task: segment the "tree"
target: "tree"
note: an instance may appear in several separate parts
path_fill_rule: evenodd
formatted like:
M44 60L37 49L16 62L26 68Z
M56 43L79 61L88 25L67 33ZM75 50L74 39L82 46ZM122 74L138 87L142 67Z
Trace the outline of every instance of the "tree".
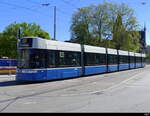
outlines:
M17 40L17 35L19 27L21 30L21 37L29 36L33 36L40 37L44 39L50 39L49 34L43 30L42 30L40 26L34 23L28 23L24 22L19 24L13 23L7 26L3 32L3 34L8 36L10 38L16 38Z
M122 50L125 45L126 34L127 34L124 26L122 22L122 17L119 13L113 27L113 36L114 48L120 50L121 48Z
M149 44L146 48L146 52L145 50L146 54L146 58L145 59L147 63L150 63L150 46Z
M93 15L91 21L92 19L91 23L93 28L93 35L97 37L98 37L99 41L100 44L106 35L106 31L108 30L108 24L109 20L108 19L108 15L109 15L107 11L107 4L104 4L102 5L95 6L95 8L93 8Z
M106 29L107 28L104 22L106 23L107 22L106 17L108 17L104 14L105 12L104 10L102 11L106 6L98 6L91 5L91 6L83 8L81 8L73 15L71 29L71 41L74 42L82 44L97 45L101 46L100 45L104 32ZM103 24L103 28L102 26Z
M18 40L17 35L19 27L21 30L21 37L30 36L40 37L44 39L50 39L49 34L40 28L40 26L34 23L29 23L23 22L25 23L21 23L19 24L13 23L9 25L4 29L3 33L0 34L0 56L3 57L1 56L6 56L10 58L17 58L17 38Z
M126 43L126 47L127 46L129 51L138 52L139 52L141 45L140 46L140 41L139 40L141 39L138 39L142 37L141 36L138 31L131 31L127 32L127 37L128 35L127 39L126 37L127 41L125 41L129 43Z
M125 4L121 4L109 3L105 2L105 3L97 5L91 5L87 7L79 9L78 10L78 11L74 13L72 20L71 33L71 41L73 42L99 46L106 47L107 44L107 47L115 48L125 50L131 50L129 51L137 50L139 47L139 40L140 36L136 32L137 29L138 31L139 26L134 15L134 11L126 5ZM121 28L121 29L118 28L122 27Z
M114 22L113 31L113 38L112 40L114 44L114 48L119 50L119 49L123 50L130 51L138 52L140 48L140 45L139 40L140 36L138 31L127 31L127 29L126 29L124 24L123 23L122 17L119 13L118 16L115 23Z
M90 29L90 9L88 8L83 8L79 9L79 12L75 14L74 15L72 19L73 19L73 22L71 26L72 34L71 41L74 42L82 44L84 44L88 43L88 41L91 35L90 32L89 27Z

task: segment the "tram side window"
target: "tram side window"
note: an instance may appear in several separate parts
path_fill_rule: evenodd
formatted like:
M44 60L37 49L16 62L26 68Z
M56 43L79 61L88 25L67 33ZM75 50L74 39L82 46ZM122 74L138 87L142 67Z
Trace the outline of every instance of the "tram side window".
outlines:
M60 51L59 53L58 51L58 61L59 59L58 63L58 67L74 67L81 66L81 60L80 62L81 58L81 53L77 52L64 51Z
M138 57L136 57L136 63L140 62L138 61Z
M109 66L110 65L118 64L118 56L116 55L108 55L109 62Z
M130 56L130 63L135 63L135 57L134 56Z
M141 57L136 57L136 63L141 63L142 60Z
M45 51L46 50L31 50L30 55L30 59L29 64L30 66L28 67L35 68L45 68L45 62L46 64L45 59L46 57L44 56L46 56Z
M138 57L136 57L136 63L138 63Z
M46 61L47 59L46 63L46 67L49 68L55 68L56 66L56 51L47 51L47 55L46 58L47 56Z
M120 56L120 64L124 64L129 63L128 60L128 56Z
M142 57L140 57L140 63L142 63Z
M145 63L145 59L146 58L142 57L142 63Z
M104 54L99 54L91 53L86 53L85 55L86 59L85 63L86 61L86 66L100 65L105 65L106 63L106 55Z
M104 65L106 65L106 54L100 54L99 57L100 57L100 61L101 63L99 64Z

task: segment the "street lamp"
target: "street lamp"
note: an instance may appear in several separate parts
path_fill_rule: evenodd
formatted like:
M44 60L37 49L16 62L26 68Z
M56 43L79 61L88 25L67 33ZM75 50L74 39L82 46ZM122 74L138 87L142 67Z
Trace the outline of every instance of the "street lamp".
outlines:
M40 5L44 6L49 6L51 4L49 3L44 3Z
M142 5L146 5L146 2L141 2Z
M56 40L56 6L54 6L54 40ZM44 3L40 5L45 6L47 7L50 6L50 3Z

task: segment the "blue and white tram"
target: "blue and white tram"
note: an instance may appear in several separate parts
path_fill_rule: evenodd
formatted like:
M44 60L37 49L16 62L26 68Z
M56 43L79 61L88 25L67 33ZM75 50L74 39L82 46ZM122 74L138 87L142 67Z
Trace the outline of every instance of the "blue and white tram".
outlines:
M127 51L118 50L119 62L119 69L120 71L129 69L129 52Z
M73 43L62 42L50 40L46 40L41 38L33 37L25 37L20 40L19 45L18 51L19 53L18 63L17 67L16 80L27 81L42 81L53 80L78 77L86 75L90 75L116 71L129 69L143 67L145 66L143 62L144 60L145 55L139 53L141 57L140 56L141 60L138 59L138 57L136 61L136 56L138 56L139 55L134 55L131 53L124 51L112 49L108 48L108 49L105 48L86 45L82 45ZM138 67L137 64L142 64ZM138 63L136 63L137 60Z
M133 52L129 52L129 69L135 69L136 68L135 65L136 61L135 60L135 53Z
M112 49L108 48L106 49L107 51L107 55L108 53L107 58L107 63L108 67L107 72L114 72L119 70L118 61L118 51L116 49Z
M135 58L136 62L135 60L136 64L135 62L135 68L141 68L142 66L142 62L141 64L142 60L142 54L138 53L135 53Z
M53 80L58 79L70 78L77 77L82 75L81 58L81 46L78 44L69 43L63 42L54 41L50 40L46 40L39 38L24 38L20 40L19 47L19 53L18 66L16 78L18 80L37 81Z
M146 55L144 54L142 54L142 62L141 60L142 64L141 68L144 68L145 66L145 59Z
M84 46L84 65L85 71L84 75L89 75L96 74L105 73L107 71L106 60L106 48L98 47L91 46L85 45Z

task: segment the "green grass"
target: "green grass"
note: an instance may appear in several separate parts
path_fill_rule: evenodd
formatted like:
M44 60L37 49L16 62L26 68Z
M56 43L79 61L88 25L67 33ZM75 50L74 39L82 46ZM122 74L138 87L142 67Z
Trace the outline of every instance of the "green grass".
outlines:
M146 63L146 65L150 65L150 63Z

